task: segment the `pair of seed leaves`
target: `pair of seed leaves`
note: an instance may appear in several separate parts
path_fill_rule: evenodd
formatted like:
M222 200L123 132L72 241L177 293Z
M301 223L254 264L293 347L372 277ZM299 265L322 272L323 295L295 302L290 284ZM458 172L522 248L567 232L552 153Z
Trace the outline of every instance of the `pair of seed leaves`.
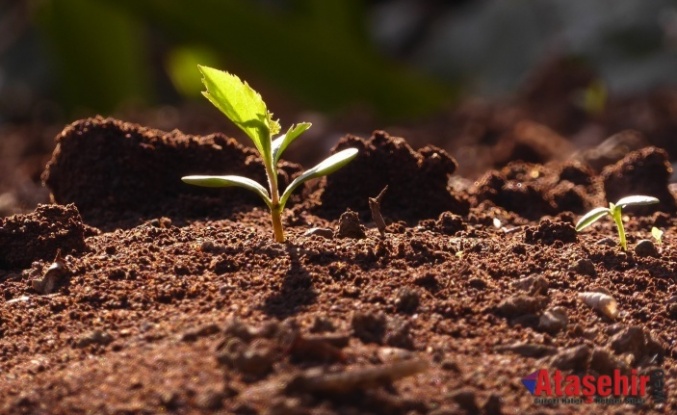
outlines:
M623 250L627 250L627 242L624 227L622 221L622 209L629 206L638 206L659 203L659 199L651 196L639 195L633 195L622 198L615 203L609 203L609 207L600 207L592 209L581 218L576 225L576 231L581 231L606 215L610 215L616 224L619 237L620 244Z

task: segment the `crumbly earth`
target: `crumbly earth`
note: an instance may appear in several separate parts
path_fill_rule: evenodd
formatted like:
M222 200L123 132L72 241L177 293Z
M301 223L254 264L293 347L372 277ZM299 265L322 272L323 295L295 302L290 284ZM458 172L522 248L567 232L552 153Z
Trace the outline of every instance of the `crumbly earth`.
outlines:
M201 167L198 153L212 160L216 138L200 139L159 132L111 120L93 119L74 125L105 133L113 143L105 155L111 181L103 183L101 166L79 163L77 174L59 166L103 156L86 142L98 137L71 126L63 133L45 178L59 204L0 220L0 414L155 414L159 413L312 414L653 414L677 412L677 234L672 199L639 215L627 211L628 252L618 248L612 222L604 219L581 234L574 231L574 222L585 209L607 202L604 191L610 177L617 183L641 179L644 168L656 177L645 190L674 199L667 182L670 168L656 148L632 153L600 174L578 160L543 164L513 163L474 182L444 187L457 162L435 147L415 152L406 143L380 132L368 140L348 136L337 148L348 142L369 149L363 161L303 190L308 198L285 213L287 242L273 242L268 213L254 200L240 199L221 213L214 199L227 200L230 188L202 196L193 188L187 198L179 186L156 189L162 175ZM642 402L607 405L598 403L538 404L521 381L540 369L579 375L645 374L653 379ZM430 183L408 201L385 200L380 209L388 225L384 236L374 226L367 204L385 182L399 199L407 193L388 177L398 168L423 176L406 183ZM362 222L364 232L343 233L327 189L365 199L351 208ZM123 193L129 183L137 194L155 192L140 202ZM653 225L665 231L660 245L649 234ZM372 155L383 165L364 176ZM11 262L19 245L28 246L19 262ZM381 154L398 147L401 157L390 160ZM254 165L244 162L228 173L243 173ZM233 160L247 160L233 143ZM337 188L342 181L357 183L351 188ZM134 175L122 169L133 160ZM333 232L306 232L311 228L327 228ZM62 256L57 258L53 248L61 244ZM657 373L663 373L664 385L657 385ZM140 160L155 160L144 167Z

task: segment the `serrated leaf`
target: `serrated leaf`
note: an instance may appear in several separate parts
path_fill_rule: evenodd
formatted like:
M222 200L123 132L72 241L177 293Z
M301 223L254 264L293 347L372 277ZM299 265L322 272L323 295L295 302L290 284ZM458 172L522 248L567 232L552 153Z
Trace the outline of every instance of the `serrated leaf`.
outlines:
M261 96L245 82L235 75L216 69L205 66L197 65L203 77L202 81L206 89L202 94L234 123L248 135L268 166L272 160L271 145L271 135L279 132L280 126L278 122L272 119L272 114L268 112L266 105Z
M311 123L304 122L294 125L290 128L286 134L282 135L274 140L272 144L272 148L273 160L275 164L278 162L282 154L288 146L292 142L300 135L311 127Z
M622 198L616 202L616 206L621 206L619 207L624 208L627 206L636 206L653 204L661 202L656 198L651 196L639 195L632 195L634 196L629 196Z
M577 222L576 227L576 231L580 231L589 226L604 216L611 213L609 208L602 207L598 207L588 212Z
M286 189L280 199L280 204L283 209L291 194L297 187L308 180L330 174L341 168L354 159L358 155L358 150L354 148L349 148L336 153L305 172L292 181Z
M205 187L219 188L222 187L239 187L247 189L256 193L260 196L269 207L271 206L270 196L265 188L257 182L251 179L245 177L233 175L219 176L195 175L181 177L181 180L188 184Z

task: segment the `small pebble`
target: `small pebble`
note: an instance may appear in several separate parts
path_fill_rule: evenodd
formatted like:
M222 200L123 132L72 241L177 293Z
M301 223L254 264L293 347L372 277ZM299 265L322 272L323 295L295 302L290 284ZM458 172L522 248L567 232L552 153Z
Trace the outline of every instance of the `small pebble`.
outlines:
M596 276L596 270L593 263L590 259L585 258L585 259L578 259L572 268L573 271L583 275L587 275L592 277Z
M395 305L398 312L409 314L415 312L418 307L420 303L420 296L416 291L406 287L401 289L398 295Z
M568 323L568 318L566 313L566 309L562 307L555 307L545 311L541 316L539 320L538 329L547 333L554 334L566 328Z
M658 251L653 242L649 240L640 240L635 247L635 252L638 256L643 257L647 257L649 256L654 257L658 257L659 255Z
M309 229L302 235L305 236L312 236L314 235L319 236L326 239L333 239L334 233L330 228L314 227Z
M535 274L530 275L522 278L512 284L512 286L526 292L530 294L547 294L549 283L543 276Z

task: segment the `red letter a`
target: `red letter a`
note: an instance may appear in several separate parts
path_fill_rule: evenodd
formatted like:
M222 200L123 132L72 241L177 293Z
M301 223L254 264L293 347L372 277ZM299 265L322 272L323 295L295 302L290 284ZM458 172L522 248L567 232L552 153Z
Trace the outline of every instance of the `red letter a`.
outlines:
M546 369L541 369L538 374L534 396L541 396L544 391L546 396L552 396L551 381L548 373Z

